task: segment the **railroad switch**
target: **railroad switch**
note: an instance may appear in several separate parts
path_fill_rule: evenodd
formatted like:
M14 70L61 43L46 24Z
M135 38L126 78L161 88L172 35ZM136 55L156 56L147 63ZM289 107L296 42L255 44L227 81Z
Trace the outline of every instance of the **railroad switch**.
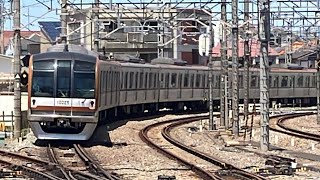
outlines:
M22 176L22 172L18 170L17 171L9 170L11 169L2 168L4 169L0 169L0 178L11 178L20 177Z
M160 175L158 176L158 180L176 180L176 177L174 176Z

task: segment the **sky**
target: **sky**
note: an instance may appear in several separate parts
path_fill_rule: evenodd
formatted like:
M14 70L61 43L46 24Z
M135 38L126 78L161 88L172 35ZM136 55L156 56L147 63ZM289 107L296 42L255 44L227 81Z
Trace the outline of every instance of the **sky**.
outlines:
M21 30L38 30L40 29L38 21L59 21L60 17L59 15L60 5L60 0L21 0L21 21L23 29ZM295 8L298 10L305 10L307 5L314 8L309 8L310 10L314 10L315 4L314 5L305 1L306 0L301 0L295 4L297 6L301 8ZM132 2L136 4L143 2L147 3L153 0L100 0L101 2L108 3L111 1L116 2ZM6 30L12 30L13 22L11 16L6 16L5 27ZM86 3L91 3L95 0L66 0L70 3L79 3L81 2ZM286 9L286 5L283 4L282 10L292 11L293 4L287 3L288 7ZM5 6L8 12L10 11L10 0L5 0ZM254 3L250 5L250 9L254 9L255 12L257 7ZM297 17L299 16L297 13L293 14L288 13L288 18L293 16ZM220 10L220 5L218 5L214 8L215 12ZM167 2L171 1L171 2L175 1L179 2L182 0L161 0ZM285 23L281 20L275 23L278 25ZM243 9L243 3L239 3L239 9ZM275 8L270 10L277 13L280 11ZM51 1L52 3L52 11L48 11L47 6L51 8ZM227 8L230 13L231 11L231 7L229 4ZM211 0L198 0L200 2L206 2ZM183 0L185 2L196 1L196 0ZM273 4L272 7L278 7L278 4ZM251 2L255 2L258 0L251 0ZM229 14L228 19L231 19L231 16ZM254 14L255 18L257 18L257 14ZM314 16L312 13L308 16ZM273 1L271 2L275 3L278 1ZM239 13L239 16L244 16L241 14ZM155 3L158 0L154 0ZM315 2L317 0L311 0ZM308 26L306 23L304 26ZM306 13L301 13L306 15ZM226 1L232 1L228 0ZM240 0L238 1L244 1ZM219 16L216 17L219 18Z

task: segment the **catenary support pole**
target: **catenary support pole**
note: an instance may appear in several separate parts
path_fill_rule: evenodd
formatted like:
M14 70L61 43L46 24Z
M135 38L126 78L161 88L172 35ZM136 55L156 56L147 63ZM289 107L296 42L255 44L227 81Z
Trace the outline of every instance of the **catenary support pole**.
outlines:
M67 33L67 0L61 0L61 13L60 17L61 23L61 31L60 36L62 44L63 43L67 43L67 35L66 37Z
M216 130L216 123L213 116L213 68L212 53L212 49L214 41L213 42L214 35L212 25L212 20L210 16L209 25L209 31L210 35L209 46L209 129L212 130Z
M99 20L98 22L99 16L99 10L98 10L100 6L99 5L100 0L95 0L95 8L97 9L95 13L95 18L94 16L95 23L94 32L95 30L94 46L94 50L97 52L99 52Z
M232 3L232 116L233 128L233 132L237 137L239 134L239 88L238 90L239 85L238 81L239 75L239 70L238 63L239 65L238 58L238 0L233 0Z
M249 99L249 69L251 54L249 46L249 29L250 25L249 20L249 0L245 0L244 9L244 20L247 24L245 26L245 32L244 51L244 82L243 87L244 85L244 120L247 124L248 119L248 115Z
M21 49L20 20L20 0L14 0L14 72L15 76L14 95L14 128L14 137L18 139L21 135L21 102L20 75L19 75L21 70L20 63Z
M228 83L228 69L227 48L227 34L226 27L223 25L227 22L226 9L226 0L222 0L221 3L221 22L225 22L220 25L220 35L221 35L220 39L221 51L220 49L221 59L221 69L220 96L220 115L221 113L220 120L220 124L221 126L225 126L225 130L229 128L228 105L228 87L227 89Z
M268 43L270 34L270 1L268 0L260 0L259 7L259 39L261 44L260 51L260 97L261 119L261 130L260 147L262 151L268 151L269 149L269 89L268 85L269 73L268 47Z
M316 62L317 70L317 78L316 76L317 80L317 124L320 124L320 47L319 38L317 35L316 39L317 37L317 64Z

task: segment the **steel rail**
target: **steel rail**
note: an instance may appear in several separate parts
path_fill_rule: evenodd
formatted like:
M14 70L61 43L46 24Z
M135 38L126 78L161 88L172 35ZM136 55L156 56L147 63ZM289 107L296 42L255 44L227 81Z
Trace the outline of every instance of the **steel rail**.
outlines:
M219 176L206 171L203 169L181 158L165 149L153 142L152 141L148 136L148 133L151 129L156 127L167 123L171 123L177 121L175 118L174 120L170 120L161 122L159 122L149 125L142 129L139 133L140 138L147 144L158 151L159 152L171 159L177 160L179 163L185 165L202 178L205 179L215 179L219 180L224 179ZM196 118L208 118L208 116L199 116ZM183 119L178 119L181 121L187 120L189 118L181 118Z
M203 118L194 117L196 118L190 118L182 121L180 120L169 125L162 129L162 136L168 141L178 147L202 159L215 165L220 167L225 170L229 170L232 174L234 176L239 176L244 177L250 179L262 180L267 179L257 174L250 173L241 169L238 168L220 159L211 156L203 152L197 150L186 145L171 137L170 132L175 128L178 126L200 120Z
M92 159L88 153L84 149L81 145L77 144L73 144L73 146L76 152L79 156L89 168L90 169L91 169L97 174L101 174L106 178L110 180L119 180L120 178L112 174L103 168L97 161ZM100 179L102 178L101 176Z

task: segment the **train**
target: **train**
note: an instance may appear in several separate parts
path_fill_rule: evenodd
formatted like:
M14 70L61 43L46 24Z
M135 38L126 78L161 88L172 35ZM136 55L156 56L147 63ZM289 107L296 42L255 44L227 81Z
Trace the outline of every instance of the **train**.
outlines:
M60 44L49 48L47 52L30 56L28 82L28 122L37 139L46 140L89 140L99 124L108 123L122 116L156 112L164 108L180 111L188 109L195 110L208 109L209 91L208 76L209 70L208 66L188 65L166 58L158 58L149 63L138 60L120 60L116 58L104 59L98 54L75 45L66 45ZM316 95L316 69L294 70L279 68L272 68L269 79L270 95L270 102L275 101L283 103L298 102L302 104L314 103ZM251 101L259 99L259 68L250 68L249 77L250 91L249 96ZM219 107L221 71L219 67L213 67L213 98L215 107ZM239 96L241 102L244 96L243 85L243 69L240 67L239 78ZM231 80L227 86L231 88Z

